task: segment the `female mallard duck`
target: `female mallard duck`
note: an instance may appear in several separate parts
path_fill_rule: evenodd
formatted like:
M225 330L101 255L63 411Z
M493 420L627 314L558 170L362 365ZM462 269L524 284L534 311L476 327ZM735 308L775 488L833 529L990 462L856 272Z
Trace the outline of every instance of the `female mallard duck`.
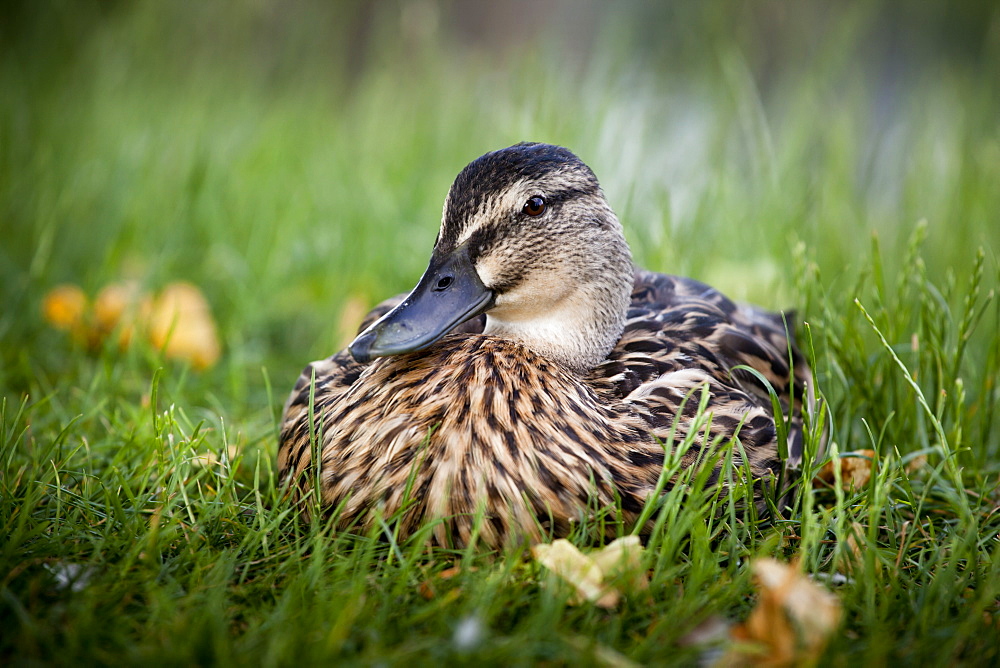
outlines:
M450 190L428 268L410 295L377 306L347 350L305 367L285 407L278 459L280 472L298 499L317 498L346 525L363 530L400 511L399 532L407 536L427 521L439 519L433 534L440 543L467 544L479 516L479 539L494 546L537 536L542 529L565 535L574 522L599 509L619 509L624 520L634 524L660 476L672 429L679 440L691 425L701 388L709 389L710 435L731 443L737 434L749 467L758 479L781 469L770 401L758 379L732 367L746 364L764 375L786 403L801 392L808 370L799 358L790 379L789 344L781 316L737 304L697 281L635 269L621 226L591 170L567 148L525 142L479 157L460 172ZM792 424L791 452L800 452L801 428ZM698 446L686 453L686 463L695 464Z

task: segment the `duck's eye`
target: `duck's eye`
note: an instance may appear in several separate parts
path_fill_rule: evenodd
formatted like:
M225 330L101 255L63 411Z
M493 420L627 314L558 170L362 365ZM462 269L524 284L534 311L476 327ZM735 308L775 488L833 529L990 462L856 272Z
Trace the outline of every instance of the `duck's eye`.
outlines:
M546 206L545 200L538 195L527 200L523 208L523 213L533 217L536 217L544 213Z

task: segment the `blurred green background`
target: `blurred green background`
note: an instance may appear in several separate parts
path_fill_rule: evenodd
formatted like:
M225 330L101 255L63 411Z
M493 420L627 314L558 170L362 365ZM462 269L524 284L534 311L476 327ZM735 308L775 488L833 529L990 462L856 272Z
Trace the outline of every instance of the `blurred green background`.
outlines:
M829 661L862 665L997 663L997 483L1000 473L1000 300L988 297L1000 287L1000 13L997 2L707 0L687 2L561 0L324 2L318 0L178 1L0 1L0 628L0 663L212 664L413 663L627 663L606 647L642 663L713 661L684 639L705 619L745 620L755 595L747 563L760 555L799 560L806 573L833 577L864 525L864 561L836 591L846 613ZM704 505L683 506L652 560L655 597L634 600L622 611L566 607L530 565L513 558L465 570L445 597L427 600L415 586L458 556L413 544L398 561L385 542L291 520L274 472L281 402L305 363L337 351L368 306L411 287L426 266L448 187L461 167L482 153L525 139L565 144L593 168L624 225L637 262L653 270L689 275L772 309L798 308L800 342L815 344L818 387L827 399L830 448L878 450L877 480L861 491L806 490L790 520L767 526L705 522ZM75 283L89 294L126 279L154 292L179 279L197 284L212 305L224 351L220 362L202 373L143 344L87 346L44 322L42 299L56 284ZM490 640L477 654L454 648L456 623L479 619ZM854 300L863 304L888 343L882 344ZM79 566L79 584L56 581Z
M870 262L871 234L877 233L891 274L918 220L928 220L928 275L962 278L978 245L987 248L989 273L995 271L1000 223L1000 12L993 2L581 2L566 0L339 2L258 0L246 2L7 2L0 11L0 337L4 393L19 396L39 373L59 374L72 350L66 338L44 325L38 303L58 282L76 282L91 294L110 281L131 277L154 289L173 279L191 280L205 291L218 319L226 353L219 375L235 400L259 402L260 368L266 365L280 396L305 361L330 354L345 341L340 315L349 297L368 305L412 286L426 264L446 190L461 167L483 152L526 139L567 145L593 167L625 226L638 262L655 270L696 276L732 294L773 308L810 307L797 282L812 262L823 290L853 300L848 288Z

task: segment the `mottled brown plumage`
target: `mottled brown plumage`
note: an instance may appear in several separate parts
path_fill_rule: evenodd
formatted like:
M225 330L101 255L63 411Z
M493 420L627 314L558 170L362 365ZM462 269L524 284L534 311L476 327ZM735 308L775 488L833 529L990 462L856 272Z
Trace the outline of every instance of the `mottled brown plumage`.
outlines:
M428 521L441 519L432 532L438 543L468 544L478 515L480 540L494 547L546 532L562 535L596 510L620 508L624 522L633 524L659 479L671 435L682 440L692 422L702 388L709 388L710 438L737 439L756 478L777 474L781 468L767 391L752 374L731 368L748 364L766 377L786 404L802 396L809 370L793 347L794 374L789 370L789 345L781 316L735 304L712 288L692 280L634 269L619 225L590 170L564 148L524 143L482 157L463 170L452 187L428 272L408 298L389 300L370 313L351 349L305 367L285 407L278 466L297 500L308 499L318 478L322 506L337 513L341 526L371 527L377 515L393 516L406 504L398 529L405 537ZM790 447L794 459L801 455L801 424L793 421ZM685 463L694 466L700 447L685 454Z

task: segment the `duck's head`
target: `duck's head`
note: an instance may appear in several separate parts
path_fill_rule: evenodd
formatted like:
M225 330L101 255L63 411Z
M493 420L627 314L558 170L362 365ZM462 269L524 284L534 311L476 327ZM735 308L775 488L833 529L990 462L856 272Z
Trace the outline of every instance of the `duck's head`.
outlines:
M442 223L426 273L404 301L359 335L349 347L351 354L362 364L376 357L417 351L431 345L461 323L485 312L486 333L514 340L580 374L604 360L622 334L633 280L631 255L618 220L608 204L593 172L567 148L543 144L524 143L483 155L464 168L453 183L445 203Z

